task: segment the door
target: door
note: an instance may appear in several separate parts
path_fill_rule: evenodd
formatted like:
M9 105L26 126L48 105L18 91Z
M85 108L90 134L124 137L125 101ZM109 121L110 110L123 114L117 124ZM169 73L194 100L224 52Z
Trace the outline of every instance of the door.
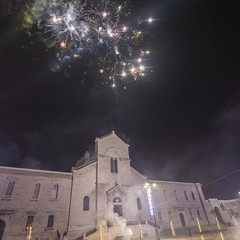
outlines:
M114 205L114 213L118 213L119 216L123 216L122 207L122 205Z

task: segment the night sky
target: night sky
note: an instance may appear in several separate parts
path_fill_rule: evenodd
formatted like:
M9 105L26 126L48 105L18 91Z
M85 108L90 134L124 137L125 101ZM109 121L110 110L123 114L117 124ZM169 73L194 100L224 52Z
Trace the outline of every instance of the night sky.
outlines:
M139 16L146 20L149 16L159 20L144 25L144 43L152 52L148 63L151 69L144 78L127 84L125 89L102 85L97 76L85 75L86 70L91 73L91 56L85 56L83 60L69 62L58 71L51 71L56 62L55 49L47 49L38 36L30 36L20 27L21 17L19 13L23 4L20 0L5 1L0 4L0 123L0 166L6 166L61 171L69 171L82 156L87 149L93 155L95 137L99 137L114 130L117 135L130 145L130 155L132 166L151 179L192 182L199 182L203 184L203 190L207 198L217 198L222 199L237 198L240 190L240 158L240 91L238 19L237 4L228 1L149 0L139 4L136 0L132 17Z

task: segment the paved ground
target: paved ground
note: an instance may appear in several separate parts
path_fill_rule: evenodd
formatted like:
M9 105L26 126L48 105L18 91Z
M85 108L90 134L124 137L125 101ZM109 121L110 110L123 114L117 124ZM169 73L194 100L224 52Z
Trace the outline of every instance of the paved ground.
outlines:
M161 240L176 240L174 239L183 240L240 240L240 228L225 228L220 231L218 230L214 230L203 232L202 234L198 234L196 233L191 236L178 236L174 237L168 236L161 236L161 233L160 236Z

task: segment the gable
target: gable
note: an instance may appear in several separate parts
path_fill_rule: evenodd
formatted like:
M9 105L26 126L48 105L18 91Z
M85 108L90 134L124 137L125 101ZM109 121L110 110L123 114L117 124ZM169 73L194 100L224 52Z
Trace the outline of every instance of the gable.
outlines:
M105 155L105 156L116 155L116 157L120 158L124 158L129 159L129 151L128 149L129 145L127 144L122 140L113 132L111 132L111 133L100 138L96 138L95 142L96 150L96 154Z

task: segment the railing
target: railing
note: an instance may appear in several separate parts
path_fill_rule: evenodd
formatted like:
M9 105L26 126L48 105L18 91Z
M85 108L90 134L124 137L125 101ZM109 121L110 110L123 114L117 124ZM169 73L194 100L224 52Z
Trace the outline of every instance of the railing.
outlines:
M150 221L147 221L148 224L152 226L161 230L161 226L157 224Z
M142 225L147 224L147 220L141 220L140 222L138 221L127 221L127 225L137 225L141 224Z
M84 235L74 240L83 240L85 235L85 237L86 237L96 232L97 232L97 228L94 228L90 230L83 234Z

